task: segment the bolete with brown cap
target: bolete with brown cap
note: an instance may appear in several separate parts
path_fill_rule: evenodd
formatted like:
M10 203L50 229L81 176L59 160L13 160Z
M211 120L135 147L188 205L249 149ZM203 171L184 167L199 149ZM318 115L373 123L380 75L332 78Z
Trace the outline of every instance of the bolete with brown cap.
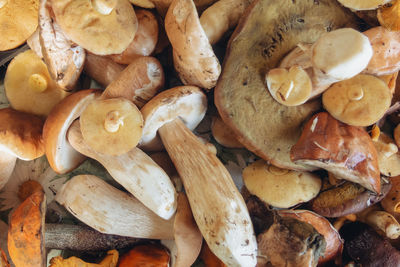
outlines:
M206 97L199 87L191 86L181 86L164 91L149 101L141 110L144 118L144 125L142 145L151 144L156 140L158 133L183 182L195 220L204 238L212 251L226 264L230 266L254 266L256 262L256 243L252 223L243 199L233 181L229 173L219 159L202 144L194 134L190 131L189 127L195 127L204 115L207 105Z

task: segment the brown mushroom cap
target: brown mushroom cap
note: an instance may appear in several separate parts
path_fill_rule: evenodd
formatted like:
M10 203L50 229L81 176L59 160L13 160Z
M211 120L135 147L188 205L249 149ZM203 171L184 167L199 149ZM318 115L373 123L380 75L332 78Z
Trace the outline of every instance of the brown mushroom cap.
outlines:
M122 53L126 49L133 39L138 27L137 19L132 6L128 0L120 0L116 1L116 5L113 9L110 14L106 15L97 11L90 0L52 0L52 7L57 22L63 31L71 40L94 54L102 55Z
M137 145L142 135L143 120L142 115L137 107L130 101L124 98L112 98L108 99L98 99L90 102L80 116L80 124L83 137L86 143L97 152L109 155L120 155L126 153Z
M66 134L70 126L81 114L87 105L98 96L99 96L101 91L99 90L88 89L80 91L69 96L59 103L52 111L46 120L43 129L43 137L46 155L50 165L55 172L62 174L69 172L79 166L86 158L72 147L67 140Z
M158 129L166 123L170 122L179 117L190 130L193 130L200 122L204 117L207 107L207 102L206 95L197 86L180 86L162 92L157 95L148 102L141 110L144 121L143 134L140 143L140 147L144 149L153 151L162 149L162 144L157 134Z
M38 12L39 0L6 0L1 2L5 4L3 5L0 4L0 37L0 51L10 50L22 44L33 34L37 27L38 23Z
M46 253L44 239L44 224L46 208L46 198L43 190L39 190L30 195L12 214L10 219L8 235L8 250L13 263L17 266L22 266L39 267L46 266Z

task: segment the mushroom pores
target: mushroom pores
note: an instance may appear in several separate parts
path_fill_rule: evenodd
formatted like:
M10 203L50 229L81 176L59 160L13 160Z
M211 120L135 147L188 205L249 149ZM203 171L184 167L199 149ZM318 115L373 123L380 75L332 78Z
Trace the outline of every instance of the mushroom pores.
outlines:
M247 189L263 201L268 204L278 208L288 208L296 205L300 203L309 201L319 193L321 186L321 181L319 177L313 174L305 172L293 171L278 168L272 165L268 165L265 161L259 160L245 168L243 172L243 179Z
M92 101L81 114L80 121L81 129L84 140L90 147L100 153L112 155L119 155L127 152L137 145L142 135L143 121L142 115L136 106L130 101L124 98L112 98L110 99L100 99Z

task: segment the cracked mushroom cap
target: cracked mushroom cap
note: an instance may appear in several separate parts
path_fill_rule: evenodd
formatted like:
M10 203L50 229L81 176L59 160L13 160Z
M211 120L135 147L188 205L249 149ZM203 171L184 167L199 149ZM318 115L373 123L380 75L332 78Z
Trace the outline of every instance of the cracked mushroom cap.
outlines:
M17 47L25 42L35 31L37 27L38 23L38 12L39 0L2 0L0 3L0 37L0 51L4 51L12 49Z
M146 150L154 151L161 150L162 146L161 141L157 135L157 131L165 124L174 120L179 117L187 127L192 130L197 126L204 117L207 109L207 101L206 96L201 89L195 86L179 86L162 92L150 100L141 110L144 120L144 124L142 138L140 142L140 147Z
M52 7L57 22L65 34L74 42L80 46L93 53L99 55L119 54L123 52L133 40L138 27L138 22L133 8L128 0L119 0L109 1L111 6L105 10L99 5L107 1L97 0L53 0Z
M50 165L55 172L62 174L69 172L79 166L79 165L87 158L75 150L69 143L66 137L66 133L71 125L81 114L88 104L98 96L99 96L102 91L98 90L89 89L80 91L69 96L59 103L52 111L46 120L43 129L43 137L46 155Z
M369 190L379 194L381 190L380 177L380 172L378 166L378 157L377 152L371 139L367 132L363 128L347 125L337 120L326 112L322 112L313 116L305 125L301 136L297 143L291 148L291 159L295 162L325 169L339 178L347 180L361 185Z
M14 110L10 108L0 109L0 121L2 122L0 125L0 148L4 153L8 153L23 160L32 160L41 156L44 154L44 146L42 138L42 133L43 121L40 117L22 112Z

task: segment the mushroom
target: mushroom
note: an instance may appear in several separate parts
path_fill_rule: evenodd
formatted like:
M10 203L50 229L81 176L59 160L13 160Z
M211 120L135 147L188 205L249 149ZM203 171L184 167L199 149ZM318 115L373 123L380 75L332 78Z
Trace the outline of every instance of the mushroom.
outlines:
M378 78L371 75L361 74L350 79L338 82L331 86L322 96L322 101L325 109L335 118L340 121L353 126L368 126L375 123L384 116L385 112L389 109L392 97L390 90L385 82Z
M109 1L95 0L94 1L86 0L73 1L69 0L56 0L51 2L51 6L57 23L65 34L75 43L92 53L99 55L105 55L122 53L132 41L137 30L138 24L134 9L128 0ZM112 6L105 6L109 4Z
M210 89L214 87L220 74L221 70L219 62L214 53L210 43L201 25L195 4L192 0L173 0L165 17L165 29L169 39L173 48L173 55L174 65L183 83L189 85L195 85L206 89Z
M164 85L165 78L163 69L159 61L153 57L138 57L133 60L131 64L126 67L105 89L102 96L103 99L119 97L123 97L133 102L136 106L140 108L158 92Z
M313 199L319 192L321 188L321 179L317 176L313 174L305 172L293 171L279 168L268 164L263 160L259 160L246 167L243 171L243 180L246 187L250 193L255 195L267 204L279 208L288 208Z
M390 5L386 5L379 8L377 12L377 18L379 22L379 24L391 31L399 31L400 29L399 18L399 14L398 12L400 3L397 1L391 1Z
M117 63L116 63L111 59L105 56L100 56L90 53L86 53L86 59L84 67L84 72L99 83L104 87L107 87L110 83L116 79L123 70L126 67Z
M224 123L220 117L213 117L212 120L211 128L212 134L215 140L220 144L226 147L231 148L242 148L243 146L237 139L233 131Z
M78 258L73 256L68 258L69 259L64 259L60 256L55 257L50 260L50 266L48 267L56 267L75 266L96 267L116 267L118 262L119 255L118 251L114 249L115 250L112 250L108 251L106 257L103 258L101 262L97 264L93 263L88 263Z
M344 6L353 10L371 10L376 9L392 1L390 0L337 0Z
M320 112L312 117L305 125L301 136L297 143L291 148L291 159L295 162L325 169L339 178L347 180L361 185L369 190L379 194L381 190L380 179L380 174L378 166L378 154L368 133L363 128L347 125L335 119L326 112Z
M75 121L68 130L67 138L72 147L80 153L94 159L104 166L113 178L147 207L163 219L170 219L176 211L176 194L175 189L168 175L146 154L140 149L135 147L128 152L117 156L113 156L97 152L87 145L83 138L80 128L80 121Z
M137 145L142 135L143 119L139 109L129 100L119 97L121 98L99 99L93 100L86 106L81 115L79 120L83 138L86 144L91 147L94 151L108 155L120 155L128 152Z
M393 215L396 215L400 213L400 176L396 176L391 178L392 187L386 196L381 202L381 204L385 211L386 211Z
M400 225L396 219L392 215L385 211L379 210L379 207L376 205L374 205L361 212L357 214L357 220L366 223L372 227L379 232L382 232L384 236L390 239L397 239L400 235Z
M170 260L170 256L167 250L163 247L159 245L151 244L144 245L140 245L136 246L121 256L120 261L119 259L118 267L130 267L151 266L168 267Z
M279 103L289 106L299 105L302 104L310 98L319 95L329 87L332 83L353 77L366 68L372 56L372 48L367 37L361 33L351 28L342 28L322 35L313 45L308 45L300 44L282 60L279 68L271 69L266 76L267 86L270 93Z
M228 171L215 155L206 148L189 129L195 126L203 117L207 106L206 97L199 87L192 86L181 86L164 91L153 98L142 108L144 123L141 145L155 144L158 133L183 182L195 220L203 236L213 253L229 266L254 266L256 262L256 243L250 217L242 197L238 191Z
M287 107L277 102L265 89L265 75L269 69L277 67L282 58L300 43L313 43L321 36L328 31L343 27L357 27L356 17L345 9L336 1L318 1L317 5L315 1L264 0L254 2L246 11L230 40L226 53L223 70L214 92L214 102L222 119L235 134L240 141L246 148L265 160L278 167L295 170L311 170L315 168L294 163L290 159L290 149L297 141L300 136L302 123L320 109L320 101L311 101L296 107Z
M32 160L41 156L44 154L44 147L42 139L42 134L43 120L36 116L11 109L12 108L0 109L0 148L1 152L0 163L0 189L6 184L14 168L17 158L24 160Z
M50 165L54 171L60 174L64 174L69 172L78 167L86 158L86 157L75 150L69 143L66 136L70 126L81 114L88 104L99 96L101 91L99 90L87 89L89 90L84 90L74 93L67 97L58 104L55 107L49 115L46 120L43 127L43 138L46 155Z
M208 243L203 243L203 246L200 255L201 260L203 261L206 266L215 267L226 267L226 265L217 257L212 252L209 248L207 244Z
M378 153L378 164L381 174L391 177L400 175L400 153L398 153L398 148L392 138L385 134L381 132L377 141L374 141L374 145Z
M114 61L120 64L128 64L132 63L135 58L143 56L148 56L152 54L156 46L158 39L158 23L156 17L151 12L147 10L140 9L136 11L136 16L138 20L138 29L133 40L125 50L120 54L115 54L110 56Z
M52 10L50 4L47 0L40 0L39 9L39 36L40 44L44 61L46 64L52 79L63 89L69 91L74 89L83 68L85 60L85 52L83 48L79 46L73 45L65 35L58 25L51 17Z
M17 110L43 116L47 116L55 105L69 94L63 90L51 79L45 63L31 50L27 50L14 58L7 67L7 71L4 80L4 86L6 95L12 107Z
M17 47L24 43L35 31L37 27L38 23L38 9L39 1L37 0L32 1L20 0L2 0L0 3L0 25L2 25L0 32L0 36L3 36L0 40L0 51L4 51L12 49Z

